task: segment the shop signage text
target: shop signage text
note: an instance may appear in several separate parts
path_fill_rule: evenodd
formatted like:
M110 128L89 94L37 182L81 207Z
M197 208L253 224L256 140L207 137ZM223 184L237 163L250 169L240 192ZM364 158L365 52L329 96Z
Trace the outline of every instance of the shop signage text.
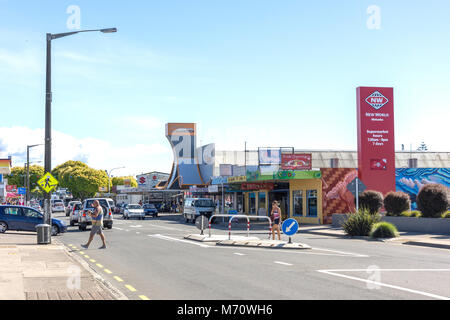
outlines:
M282 154L282 164L281 168L284 170L311 170L312 168L312 155L310 154Z
M245 191L252 190L273 190L274 188L274 184L272 183L243 183L242 186L242 190L247 190Z
M238 176L234 177L229 177L228 179L228 183L237 183L246 182L247 180L247 176Z
M359 87L357 91L358 156L359 178L367 185L368 189L376 190L384 194L396 190L395 179L395 152L394 129L394 101L393 88Z

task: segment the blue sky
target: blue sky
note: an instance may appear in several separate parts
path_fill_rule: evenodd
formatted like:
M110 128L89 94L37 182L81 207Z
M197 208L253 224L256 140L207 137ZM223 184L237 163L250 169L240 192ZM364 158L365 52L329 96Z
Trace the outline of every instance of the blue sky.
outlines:
M124 174L153 170L170 171L172 155L164 136L164 124L168 122L197 122L199 141L205 144L215 142L220 150L242 150L246 140L250 148L265 146L293 146L297 148L356 150L356 86L393 86L395 90L396 145L416 148L424 140L432 151L449 151L447 93L450 89L449 33L450 35L449 1L366 1L362 0L346 1L187 0L179 1L43 1L0 0L0 156L15 155L19 164L26 144L40 142L44 123L45 55L45 33L67 32L68 7L76 4L80 9L81 29L118 27L117 34L86 33L53 41L53 92L54 166L70 158L85 160L92 166L105 169L125 165ZM373 4L381 9L380 30L372 30L367 27L368 9ZM34 155L38 159L42 152L36 149Z

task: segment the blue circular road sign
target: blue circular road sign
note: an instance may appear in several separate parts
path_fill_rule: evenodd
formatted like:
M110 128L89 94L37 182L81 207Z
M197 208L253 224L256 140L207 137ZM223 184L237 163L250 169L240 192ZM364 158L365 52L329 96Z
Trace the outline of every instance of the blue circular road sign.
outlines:
M297 221L294 219L289 219L285 221L284 222L282 226L283 233L288 236L292 236L296 234L297 233L299 229L299 225Z

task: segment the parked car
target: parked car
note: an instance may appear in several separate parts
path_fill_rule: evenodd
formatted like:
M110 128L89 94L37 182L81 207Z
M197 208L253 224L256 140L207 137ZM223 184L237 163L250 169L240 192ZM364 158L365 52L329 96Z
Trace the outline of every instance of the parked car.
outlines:
M155 218L156 217L158 217L158 211L154 204L144 204L143 207L145 215L145 216L150 215L151 215Z
M186 221L187 222L192 221L194 224L197 217L203 215L209 218L213 215L216 207L214 201L208 198L186 198L184 202L183 215Z
M70 211L70 216L69 220L70 222L70 226L73 226L79 222L79 215L82 210L83 206L84 205L80 202L73 204L73 208L71 212Z
M87 229L87 226L92 225L92 219L89 214L89 210L91 213L94 209L93 204L95 200L98 200L103 210L103 227L105 228L112 229L113 223L113 216L112 211L106 198L91 198L84 200L82 208L80 213L79 211L78 218L79 230L84 231Z
M19 231L27 231L36 232L36 226L43 223L43 214L40 212L30 207L18 206L11 206L5 205L0 207L0 233L4 233L8 230ZM65 223L58 219L52 218L52 230L51 232L53 236L63 233L67 232L67 227Z
M65 210L66 214L66 216L69 216L73 210L73 206L76 204L81 204L81 202L79 201L70 201L67 206Z
M123 216L125 208L129 205L125 203L121 205L120 210L120 214L122 214Z
M30 207L40 212L43 212L42 208L38 202L34 202L30 204Z
M113 199L108 198L106 199L110 206L112 212L114 213L115 211L115 207L116 207L115 203Z
M63 201L64 200L60 200L54 199L56 200L51 200L51 207L52 213L57 212L65 212L65 207Z
M125 219L136 218L144 220L145 218L145 213L143 207L138 204L129 204L124 208L124 212L123 217Z

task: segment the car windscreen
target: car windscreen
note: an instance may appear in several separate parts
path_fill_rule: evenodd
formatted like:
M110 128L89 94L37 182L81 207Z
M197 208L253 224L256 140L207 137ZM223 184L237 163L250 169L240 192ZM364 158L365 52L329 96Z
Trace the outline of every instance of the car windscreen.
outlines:
M138 205L131 205L127 206L127 209L134 210L138 209L142 209L142 207Z
M194 206L197 207L214 207L214 202L211 200L195 200L194 202Z
M109 208L109 206L106 200L102 199L98 200L101 206L107 208ZM96 200L87 200L86 207L86 208L91 209L89 208L93 208L93 202Z
M153 209L156 207L152 204L147 204L143 206L145 207L143 208L148 209Z
M82 204L80 203L78 203L74 205L74 209L76 210L80 210L82 206Z

